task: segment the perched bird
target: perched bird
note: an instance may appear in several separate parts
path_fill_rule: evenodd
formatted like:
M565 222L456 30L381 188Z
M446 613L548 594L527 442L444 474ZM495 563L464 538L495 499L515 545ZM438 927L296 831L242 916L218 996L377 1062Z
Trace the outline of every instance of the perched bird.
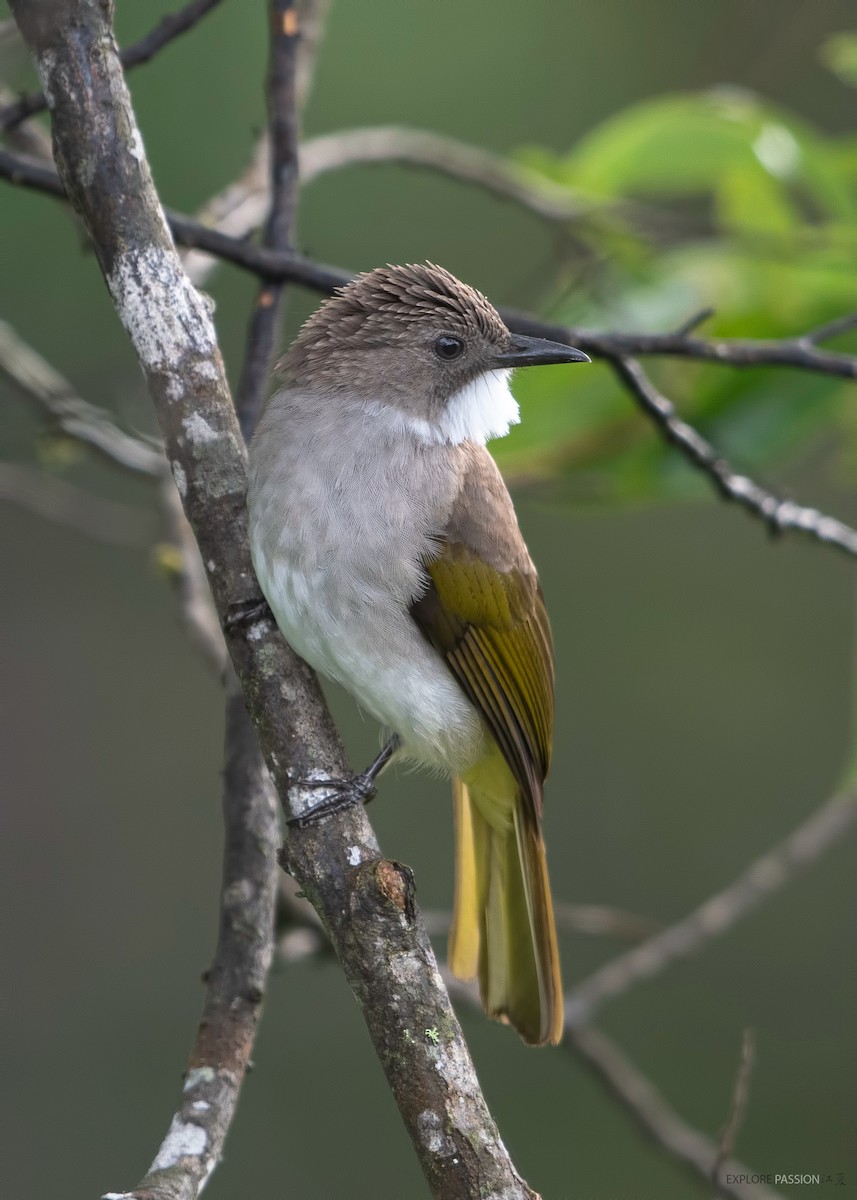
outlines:
M488 299L438 266L386 266L360 276L328 300L307 321L281 363L284 386L270 399L250 448L248 504L253 562L263 592L285 638L311 666L345 686L394 736L395 757L442 769L452 775L456 832L455 902L448 957L455 976L478 980L487 1014L512 1024L529 1044L557 1043L562 1031L562 992L554 917L541 826L543 786L551 754L554 676L551 633L537 574L521 535L508 491L484 443L505 433L520 417L508 383L514 367L587 361L587 355L566 345L512 334Z

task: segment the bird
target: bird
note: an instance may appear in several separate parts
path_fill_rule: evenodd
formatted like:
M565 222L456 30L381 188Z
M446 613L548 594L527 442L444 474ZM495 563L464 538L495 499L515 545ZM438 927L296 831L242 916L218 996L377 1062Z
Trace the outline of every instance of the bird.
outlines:
M448 948L449 969L461 980L477 980L485 1013L514 1027L528 1045L556 1044L561 1038L563 1014L560 962L542 826L544 782L550 765L554 712L554 663L550 625L538 576L518 525L512 500L485 442L505 435L520 415L508 382L517 367L590 361L584 353L568 345L512 333L486 296L434 263L379 267L358 276L328 299L308 318L278 366L281 383L265 407L249 449L247 505L252 560L262 593L285 639L312 668L344 686L392 736L377 765L392 759L438 769L452 778L456 847L454 908Z

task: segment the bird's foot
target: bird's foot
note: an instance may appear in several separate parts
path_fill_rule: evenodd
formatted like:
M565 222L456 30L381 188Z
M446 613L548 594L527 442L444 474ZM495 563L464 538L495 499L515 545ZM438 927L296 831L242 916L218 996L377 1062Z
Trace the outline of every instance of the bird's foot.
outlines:
M307 809L298 816L287 819L286 826L305 828L348 808L360 804L366 805L376 794L375 780L389 762L399 745L399 737L393 735L367 769L349 779L301 780L297 786L310 789L323 789L331 793L323 800Z
M224 628L228 633L240 629L245 629L256 622L262 620L275 620L267 601L264 597L254 597L247 600L237 602L230 605L224 620Z

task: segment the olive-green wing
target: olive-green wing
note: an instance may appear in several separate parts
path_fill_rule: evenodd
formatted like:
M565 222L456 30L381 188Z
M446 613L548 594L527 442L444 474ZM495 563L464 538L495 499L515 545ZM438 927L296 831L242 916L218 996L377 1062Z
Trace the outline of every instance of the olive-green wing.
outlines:
M426 592L412 605L411 614L427 639L442 653L459 684L485 720L511 770L537 815L541 812L542 785L550 763L554 708L554 679L551 634L541 588L520 533L508 493L488 452L473 446L470 464L443 538L438 541L437 553L423 564L430 580Z

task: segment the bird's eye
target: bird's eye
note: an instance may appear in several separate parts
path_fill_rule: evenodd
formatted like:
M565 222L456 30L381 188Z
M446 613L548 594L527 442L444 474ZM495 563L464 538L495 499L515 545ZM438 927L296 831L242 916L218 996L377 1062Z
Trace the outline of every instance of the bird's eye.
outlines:
M443 360L451 360L460 356L463 352L465 348L465 343L459 338L449 335L441 335L434 341L434 349L436 354Z

